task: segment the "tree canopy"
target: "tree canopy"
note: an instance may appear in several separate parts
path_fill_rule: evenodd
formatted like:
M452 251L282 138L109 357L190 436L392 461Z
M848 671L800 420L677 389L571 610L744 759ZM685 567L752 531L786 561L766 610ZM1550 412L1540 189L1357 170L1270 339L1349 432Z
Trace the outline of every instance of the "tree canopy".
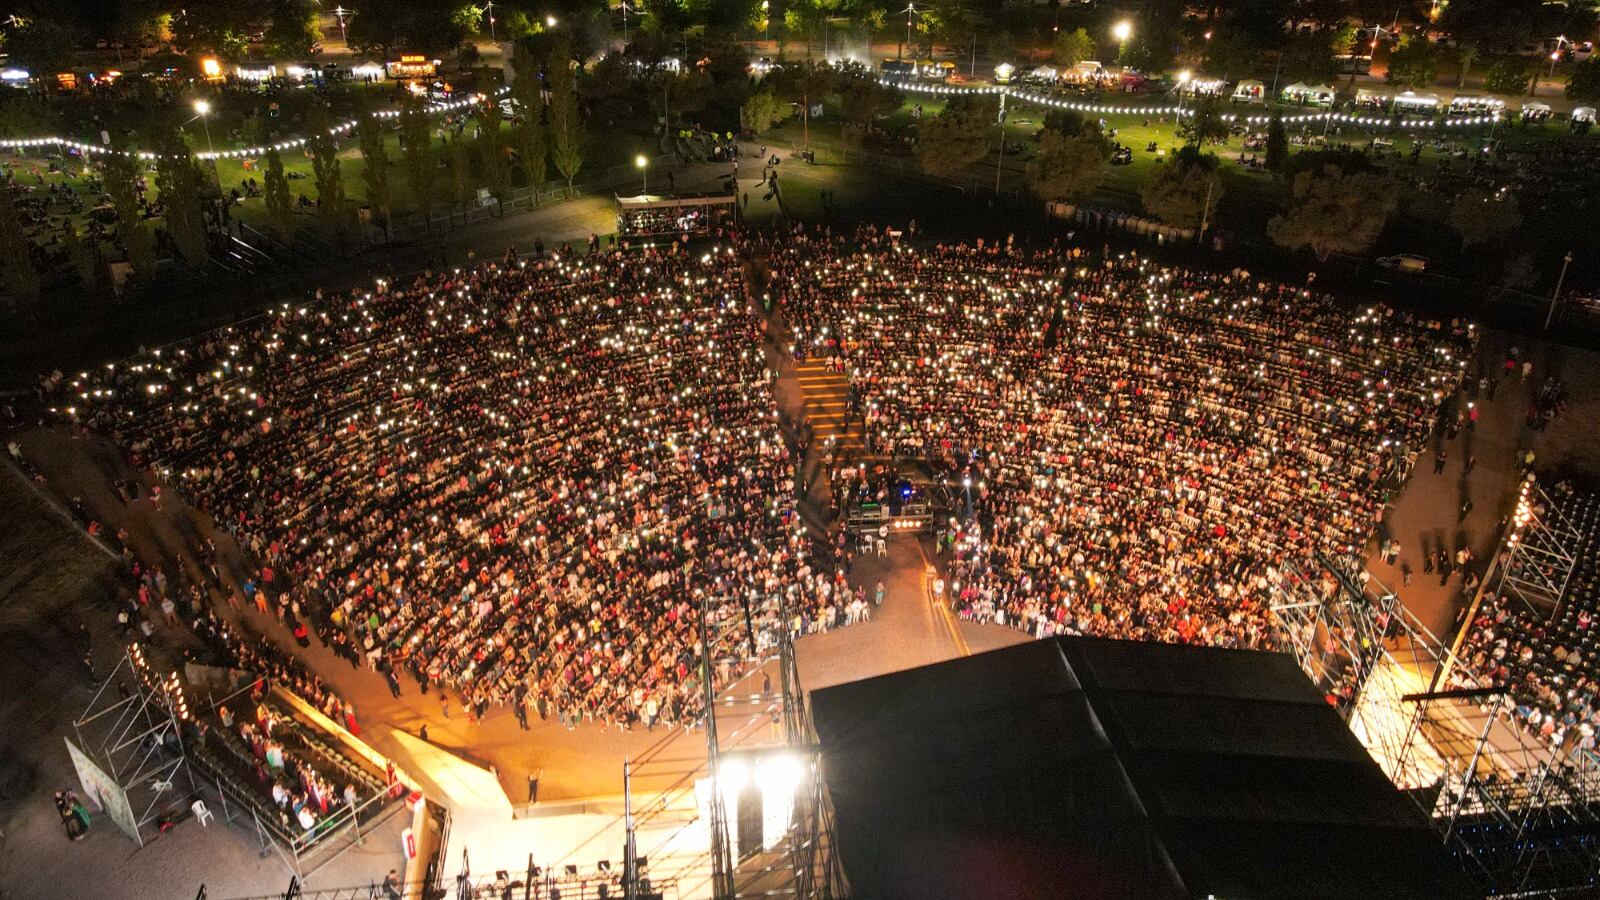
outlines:
M1169 159L1159 164L1154 175L1141 190L1141 201L1145 209L1160 220L1179 228L1198 228L1212 217L1224 191L1216 157L1190 145L1181 149Z
M1041 133L1039 151L1027 168L1029 183L1041 198L1047 201L1084 199L1093 193L1103 178L1105 166L1111 156L1110 144L1096 131L1087 128L1070 136L1048 129Z
M1308 249L1322 262L1335 252L1358 254L1367 252L1372 246L1399 202L1393 181L1378 173L1362 171L1350 172L1332 163L1318 169L1299 172L1293 179L1289 204L1284 212L1268 221L1268 235L1279 245L1291 250Z

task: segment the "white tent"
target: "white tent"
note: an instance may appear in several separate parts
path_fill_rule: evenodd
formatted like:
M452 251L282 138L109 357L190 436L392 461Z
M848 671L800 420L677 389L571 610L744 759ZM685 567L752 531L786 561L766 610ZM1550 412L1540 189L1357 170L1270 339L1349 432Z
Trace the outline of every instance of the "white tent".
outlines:
M1450 107L1457 111L1465 109L1477 110L1498 109L1505 107L1504 101L1497 98L1479 95L1464 95L1454 96L1450 102Z
M1390 101L1390 96L1386 93L1366 88L1359 88L1356 93L1355 98L1357 105L1372 105L1387 106Z
M1264 92L1265 88L1263 82L1253 79L1244 79L1237 83L1232 93L1232 100L1246 102L1262 102L1264 98Z
M1593 123L1596 119L1596 111L1595 107L1583 106L1574 108L1571 117L1572 121Z
M1029 77L1036 80L1053 81L1058 78L1058 72L1055 68L1048 66L1039 66L1031 72Z
M1436 109L1439 105L1440 101L1436 94L1417 94L1412 91L1405 91L1395 96L1393 102L1397 110L1419 111Z
M1328 105L1334 101L1335 93L1331 87L1326 85L1307 85L1301 82L1296 82L1283 89L1281 97L1291 102L1308 103L1318 105Z

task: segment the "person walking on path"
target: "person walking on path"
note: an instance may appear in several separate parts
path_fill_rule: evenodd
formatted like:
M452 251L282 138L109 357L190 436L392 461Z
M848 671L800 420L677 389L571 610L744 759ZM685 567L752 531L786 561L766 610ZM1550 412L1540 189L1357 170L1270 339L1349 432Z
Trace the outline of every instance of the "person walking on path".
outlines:
M1441 446L1436 452L1434 467L1434 474L1441 474L1444 470L1447 460L1447 452L1445 448Z

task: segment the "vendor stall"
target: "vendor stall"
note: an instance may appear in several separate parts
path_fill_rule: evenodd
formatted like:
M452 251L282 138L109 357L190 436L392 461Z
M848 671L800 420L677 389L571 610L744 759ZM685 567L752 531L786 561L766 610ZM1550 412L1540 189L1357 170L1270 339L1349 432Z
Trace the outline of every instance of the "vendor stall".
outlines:
M1247 103L1262 103L1265 99L1265 87L1262 81L1252 79L1244 79L1237 83L1230 97L1234 102Z

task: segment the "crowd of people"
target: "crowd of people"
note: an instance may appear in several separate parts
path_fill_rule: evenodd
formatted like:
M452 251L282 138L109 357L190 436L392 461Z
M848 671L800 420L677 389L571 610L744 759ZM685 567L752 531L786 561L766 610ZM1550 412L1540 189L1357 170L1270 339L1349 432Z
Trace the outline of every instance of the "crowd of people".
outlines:
M808 631L857 617L841 572L814 563L793 511L794 468L779 429L759 343L761 320L747 305L740 260L728 246L698 256L673 251L504 260L297 307L79 376L47 379L42 390L59 414L113 436L140 467L149 466L232 535L253 565L242 577L223 572L208 590L236 608L273 613L300 638L313 634L352 664L377 670L400 693L402 674L455 693L470 717L500 705L573 724L593 720L625 726L694 721L702 705L701 604L746 641L762 642L753 613L781 594L797 628ZM716 658L712 673L736 672Z
M1092 262L1063 251L1023 252L1010 245L939 245L922 251L871 229L846 237L801 239L773 256L773 291L795 331L796 356L826 356L850 374L870 453L926 461L966 494L945 541L950 601L963 618L1006 624L1038 636L1075 633L1240 647L1274 646L1269 607L1278 562L1320 550L1336 554L1360 549L1378 521L1381 485L1401 480L1435 420L1438 405L1461 381L1477 335L1471 325L1429 323L1380 307L1350 310L1305 288L1263 282L1242 271L1222 274L1161 267L1131 255Z
M257 698L252 719L236 720L230 708L224 705L218 712L222 728L215 732L221 744L243 766L248 768L265 796L270 798L280 826L288 833L314 834L322 822L354 813L363 798L384 790L384 785L348 764L336 767L314 758L318 751L305 743L305 737L290 717L278 714Z
M1486 590L1459 649L1462 663L1451 671L1459 687L1509 686L1512 716L1525 730L1552 746L1593 753L1596 746L1595 728L1600 722L1600 684L1595 663L1600 657L1600 570L1600 495L1578 489L1569 482L1559 482L1543 494L1556 509L1546 508L1544 498L1534 493L1532 515L1580 538L1580 543L1572 548L1575 564L1558 605L1553 609L1538 598L1529 599L1511 583L1518 579L1542 584L1559 577L1562 567L1548 556L1505 554L1502 559L1507 580L1493 580L1494 592ZM1523 567L1538 567L1540 572L1516 571Z

